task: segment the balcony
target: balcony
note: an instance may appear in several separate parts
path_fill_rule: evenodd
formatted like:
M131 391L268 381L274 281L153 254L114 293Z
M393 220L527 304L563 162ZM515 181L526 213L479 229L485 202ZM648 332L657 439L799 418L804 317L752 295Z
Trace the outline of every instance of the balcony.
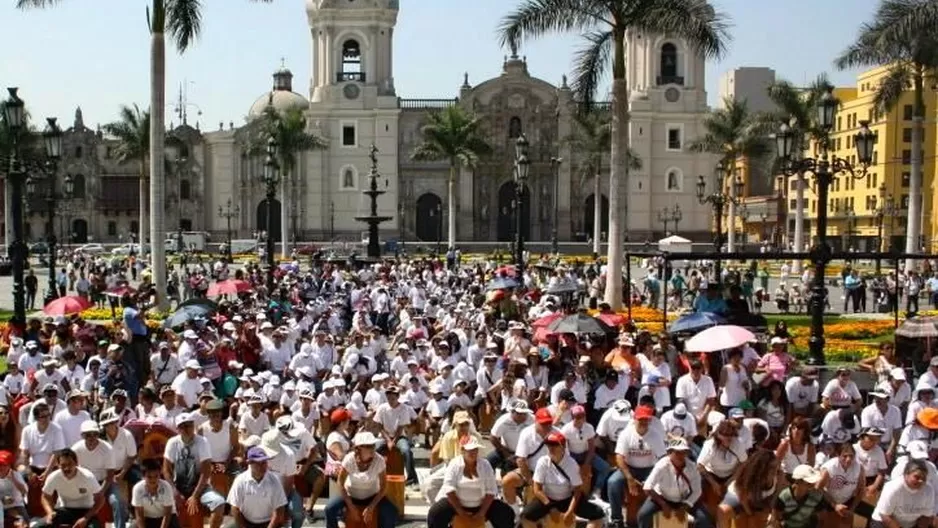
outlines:
M364 83L366 79L364 72L337 72L337 82L360 82Z
M683 86L684 84L684 77L680 76L658 76L656 80L658 86L673 84Z
M399 98L399 105L401 109L444 109L458 104L458 98L454 99L403 99Z

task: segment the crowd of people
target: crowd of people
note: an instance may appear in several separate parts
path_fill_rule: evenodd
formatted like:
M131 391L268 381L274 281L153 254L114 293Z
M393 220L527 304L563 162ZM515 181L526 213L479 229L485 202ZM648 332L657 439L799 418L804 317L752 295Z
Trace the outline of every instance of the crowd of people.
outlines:
M729 528L735 520L758 516L785 528L810 527L829 522L852 527L856 516L875 528L937 526L938 357L916 380L898 361L890 345L856 367L876 379L874 389L861 392L848 367L821 383L818 368L800 365L789 353L789 336L781 325L761 339L720 353L690 353L669 333L654 334L621 319L608 333L554 333L543 321L582 316L579 297L563 286L586 292L607 272L602 264L531 266L520 275L491 263L470 266L424 258L371 263L315 261L278 270L275 289L266 291L263 270L253 266L229 272L227 265L204 266L194 284L232 277L254 288L209 302L202 287L185 288L186 305L205 309L173 329L147 327L152 291L121 297L117 325L93 324L76 316L35 318L6 344L0 404L0 497L7 522L26 524L31 519L80 528L109 519L119 528L134 520L138 528L176 528L184 517L203 516L216 528L227 518L244 527L303 526L323 499L326 528L337 528L340 520L391 528L401 516L400 490L405 486L427 498L429 528L446 528L457 517L487 520L496 528L533 527L552 514L569 525L577 517L593 525L653 527L656 516L693 521L695 526ZM724 290L711 280L696 292L698 310L723 300ZM430 470L418 472L413 451L421 445L430 450ZM608 306L593 298L599 317L616 315ZM154 433L164 433L165 447L147 440Z

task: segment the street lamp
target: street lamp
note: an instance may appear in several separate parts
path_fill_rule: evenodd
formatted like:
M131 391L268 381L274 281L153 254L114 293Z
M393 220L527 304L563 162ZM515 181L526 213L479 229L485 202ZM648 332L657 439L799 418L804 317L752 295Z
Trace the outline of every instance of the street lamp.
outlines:
M878 252L891 251L892 248L891 239L884 250L884 235L883 231L886 217L892 219L896 211L894 199L892 195L887 194L886 184L882 183L879 188L879 197L878 206L874 213L874 215L877 225L877 239L876 243ZM878 277L881 272L881 259L877 257L875 265L875 272Z
M769 215L765 212L760 212L761 228L761 241L764 242L767 240L768 236L767 221Z
M437 258L440 258L441 254L442 237L443 225L443 221L442 204L438 202L435 207L435 214L437 222L437 237L436 250Z
M663 224L665 236L669 236L668 223L674 223L674 230L676 233L678 224L682 218L682 212L678 204L675 204L671 210L665 207L657 213L658 221Z
M268 295L272 294L274 290L274 246L272 226L273 218L272 204L275 197L280 178L279 167L276 160L278 153L278 146L274 138L270 137L267 142L266 149L266 157L264 167L263 182L266 187L266 226L267 236L266 240L267 280Z
M560 167L564 158L556 157L551 157L552 171L552 175L554 179L553 215L551 238L551 247L554 255L559 254L558 227L559 219L559 195Z
M405 249L405 206L402 202L399 206L399 238L400 250L399 250L402 255L406 254Z
M224 218L226 221L226 240L227 242L226 255L228 263L233 262L232 249L232 230L231 226L232 218L240 217L240 208L238 204L233 204L231 198L229 197L226 202L225 207L219 206L218 211L219 218Z
M745 203L740 206L739 218L740 216L742 227L741 231L742 239L742 244L748 244L748 238L747 225L750 213ZM734 224L734 230L735 228L735 221Z
M10 158L8 172L12 186L11 207L14 241L8 249L12 263L14 306L14 325L24 328L26 320L26 312L24 278L24 270L27 256L23 230L23 220L24 184L27 178L27 174L20 159L19 142L19 136L25 125L24 101L17 96L18 88L12 87L8 88L9 98L3 105L4 118L12 140L12 154Z
M516 139L515 150L515 168L514 175L517 206L515 211L516 219L516 245L515 264L519 278L522 276L524 268L524 236L522 224L524 210L523 201L526 184L528 178L530 162L528 156L529 143L523 133Z
M47 118L47 126L43 133L46 154L48 159L47 164L48 184L41 198L46 201L49 219L50 232L47 240L50 254L49 261L49 285L43 303L47 303L57 298L56 273L56 261L57 241L55 235L55 216L58 208L57 201L70 199L74 192L74 182L71 175L66 175L63 180L64 187L61 195L56 189L56 181L58 173L58 164L62 154L62 130L57 124L57 118ZM28 198L36 197L36 182L44 177L38 175L34 177L28 177L26 183L26 194Z
M724 208L730 203L738 203L738 196L742 195L743 183L740 177L731 183L735 187L734 192L725 192L726 178L732 176L732 165L725 160L718 163L715 172L716 185L712 193L706 195L706 184L704 175L699 175L696 187L698 201L702 205L709 203L712 207L716 223L716 234L714 238L714 247L717 254L722 252L722 225ZM722 266L718 256L715 262L716 280L720 282Z
M792 159L793 132L788 124L782 123L776 135L776 145L783 172L789 176L801 173L812 173L815 177L818 208L817 217L817 244L811 249L812 259L815 269L809 304L812 317L809 345L811 358L809 364L824 365L824 309L826 293L825 282L825 270L831 254L827 241L827 210L829 199L829 187L841 173L850 178L859 179L867 175L866 170L872 160L872 152L877 136L869 127L868 121L860 121L860 129L853 137L860 166L859 172L845 159L830 155L828 134L832 130L838 101L834 98L832 90L828 90L818 101L815 125L824 133L819 142L819 157Z

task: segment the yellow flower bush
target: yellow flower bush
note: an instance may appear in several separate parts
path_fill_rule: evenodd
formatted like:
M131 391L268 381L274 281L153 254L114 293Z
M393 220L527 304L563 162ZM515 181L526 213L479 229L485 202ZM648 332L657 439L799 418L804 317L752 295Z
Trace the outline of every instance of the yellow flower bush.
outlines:
M864 340L880 338L891 335L895 329L893 320L864 320L858 321L829 324L825 324L824 333L827 338L845 340ZM795 326L788 329L794 339L806 338L810 336L810 326Z

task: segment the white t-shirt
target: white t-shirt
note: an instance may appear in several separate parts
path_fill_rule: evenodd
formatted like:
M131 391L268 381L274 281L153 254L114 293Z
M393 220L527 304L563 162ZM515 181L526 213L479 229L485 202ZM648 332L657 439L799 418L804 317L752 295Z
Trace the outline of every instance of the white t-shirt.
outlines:
M112 449L109 443L99 439L94 450L89 450L84 439L72 445L72 450L76 453L79 465L91 471L93 475L97 478L99 482L105 479L109 470L119 470L120 466L116 467Z
M884 451L881 446L877 445L868 451L862 448L861 443L857 441L854 445L856 456L856 460L862 465L866 477L874 477L879 474L887 472L888 466Z
M476 465L477 477L471 479L465 477L465 459L460 455L450 460L445 470L443 478L443 485L436 500L444 498L451 492L455 491L462 506L466 508L475 508L481 505L486 495L497 496L498 491L495 473L490 464L484 457L478 457Z
M118 428L117 434L113 440L108 438L107 435L102 435L102 439L107 440L111 446L116 468L122 467L128 458L134 459L137 454L137 448L135 440L131 432L123 428Z
M68 508L89 509L94 506L94 494L101 492L101 486L90 470L78 466L72 478L66 478L61 469L54 470L47 478L41 491L46 495L58 494L57 506Z
M795 377L789 379L786 383L785 387L787 398L795 410L803 410L807 408L812 404L817 403L819 394L819 384L815 379L808 385L804 385L801 381L802 377Z
M91 416L87 411L79 410L76 414L72 415L67 408L55 414L53 422L62 428L63 437L66 445L72 445L82 439L80 428L82 423L91 420Z
M699 417L703 410L708 399L716 398L716 391L712 379L708 376L702 374L699 381L695 382L692 377L692 374L685 374L678 379L675 391L676 400L683 400L687 407L690 413L697 417Z
M726 478L732 475L736 468L745 461L748 457L746 450L738 438L734 438L728 449L717 448L715 444L715 439L711 437L705 441L697 460L698 464L706 469L706 471L721 478Z
M906 528L914 527L918 518L932 516L935 512L935 491L931 484L925 483L921 489L914 490L907 486L903 478L887 482L884 486L879 499L872 515L873 520L882 521L882 515L889 515L898 522L901 527Z
M692 507L700 497L702 490L702 483L700 474L695 464L688 460L683 470L683 477L679 475L669 457L665 457L657 461L651 472L643 484L643 489L647 491L654 491L670 502L682 502Z
M172 437L168 440L162 457L175 465L183 452L183 448L188 448L189 454L194 460L196 464L200 465L205 462L211 460L211 449L206 439L196 434L189 445L185 444L181 436L177 435Z
M386 464L385 460L382 456L375 454L371 463L368 468L363 471L359 469L358 465L355 460L355 453L348 453L342 461L342 466L346 473L345 488L350 497L356 499L367 499L372 497L377 494L380 489L381 484L380 480L381 474L386 472Z
M836 443L841 443L849 441L851 437L859 434L860 430L860 424L858 420L854 419L854 427L849 429L845 427L840 417L840 413L836 411L827 413L822 422L822 432L824 436L831 439Z
M599 436L604 438L608 441L614 442L618 439L619 433L627 427L631 421L631 413L621 413L612 408L608 408L602 415L597 426L596 431Z
M287 503L287 499L280 477L268 470L260 481L255 480L248 469L236 476L228 493L227 502L233 507L238 508L246 520L254 524L265 524L269 522L278 508L284 507Z
M240 420L238 429L244 436L251 436L253 435L260 436L271 428L271 424L268 414L262 411L257 417L254 417L252 413L248 412L242 415Z
M519 436L515 454L520 458L526 458L528 467L533 471L539 459L548 454L548 448L544 441L546 436L558 429L552 428L543 437L539 435L535 423L522 430Z
M636 468L650 468L654 466L658 459L664 457L667 453L665 442L663 438L650 428L644 435L639 435L634 425L630 425L621 432L616 444L615 453L626 457L628 466Z
M131 506L143 508L144 518L161 518L165 516L165 508L170 508L170 512L175 513L175 509L174 492L171 484L163 479L158 480L157 492L151 495L147 490L145 481L141 481L135 484L131 493Z
M171 386L177 394L182 396L187 407L190 408L198 403L198 395L204 390L198 377L192 378L188 378L188 371L184 371L177 375L176 379L172 382Z
M522 431L534 423L534 419L531 415L527 415L527 419L522 423L517 423L513 417L513 413L505 413L498 417L491 429L491 436L499 439L504 447L513 452L517 451L518 442Z
M697 435L697 426L696 421L688 411L683 418L678 418L675 414L673 410L669 410L662 415L660 420L666 434L676 437L680 437L690 439Z
M900 431L903 427L901 417L901 413L898 408L892 405L888 405L885 413L881 412L875 403L864 408L861 413L861 426L865 428L868 427L875 427L883 430L885 433L880 441L884 444L888 444L892 439L895 432Z
M589 445L589 441L596 437L596 432L592 425L585 421L581 428L577 428L573 421L561 427L561 431L567 440L567 445L568 451L572 454L576 454L585 453L588 449Z
M845 470L841 465L839 457L834 457L827 461L822 465L821 469L827 471L830 477L829 481L827 485L827 490L831 497L839 504L846 504L854 495L856 491L861 471L861 465L856 459L851 463L850 467Z
M0 478L0 503L2 503L4 508L8 508L20 506L24 506L25 502L23 494L17 488L14 484L14 481L24 488L26 487L26 482L19 471L10 470L6 478Z
M552 500L556 501L568 499L573 495L575 488L582 485L578 464L567 453L559 464L554 464L549 456L542 457L538 460L533 473L533 481L542 485L545 495Z
M822 394L822 398L828 398L830 402L831 407L835 408L848 407L855 401L860 400L861 396L858 388L856 384L853 380L849 380L845 386L842 386L839 378L834 378L828 382Z
M377 407L374 417L374 421L381 424L386 432L392 435L396 433L398 428L410 424L412 420L414 412L409 406L398 403L397 407L392 408L389 403L383 403Z
M28 465L43 468L47 467L53 454L65 448L66 446L61 428L56 423L50 423L44 433L39 433L38 424L33 423L23 428L20 449L25 450L29 455Z

